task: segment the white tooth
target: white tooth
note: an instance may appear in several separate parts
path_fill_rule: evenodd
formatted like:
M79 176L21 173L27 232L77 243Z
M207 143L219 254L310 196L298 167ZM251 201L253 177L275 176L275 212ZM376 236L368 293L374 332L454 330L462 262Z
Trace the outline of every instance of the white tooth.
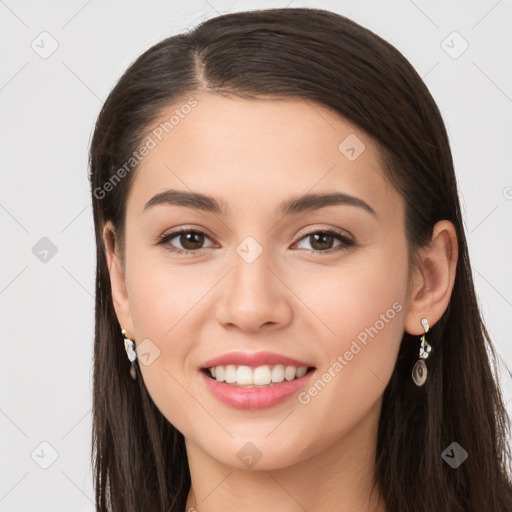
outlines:
M226 367L225 378L225 382L228 383L232 383L236 382L237 378L237 371L235 366L233 365L227 365Z
M285 368L283 364L278 364L272 369L271 376L272 382L277 383L282 382L284 379L285 372Z
M307 367L300 367L297 369L296 376L298 378L303 377L307 372Z
M242 385L252 385L253 375L252 369L248 366L243 366L243 365L238 368L237 372L237 376L236 380L237 384Z
M225 367L221 366L217 366L219 367L216 367L216 380L220 382L223 382L225 378Z
M285 370L284 375L285 379L289 381L293 380L295 377L296 372L296 368L292 366L287 366Z
M253 375L253 385L265 385L270 384L272 380L271 377L271 371L269 366L267 365L255 368Z
M265 365L255 368L246 365L238 366L234 365L220 366L209 368L211 374L217 381L242 386L263 386L275 383L279 383L285 380L290 381L303 376L307 373L307 367L301 367L287 366L280 364L272 366Z

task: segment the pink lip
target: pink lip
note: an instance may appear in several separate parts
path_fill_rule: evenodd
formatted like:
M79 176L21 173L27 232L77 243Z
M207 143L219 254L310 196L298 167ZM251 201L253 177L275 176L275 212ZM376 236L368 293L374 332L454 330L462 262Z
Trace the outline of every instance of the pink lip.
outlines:
M271 352L262 351L262 352L253 353L241 352L233 352L217 357L206 362L202 366L202 368L209 368L218 366L235 365L245 365L255 367L266 365L271 365L282 364L287 366L304 367L314 366L306 362L300 361L290 357Z
M274 406L296 393L308 383L315 371L311 371L302 377L289 381L284 381L271 386L259 387L238 387L224 382L220 382L208 376L204 370L198 372L209 390L215 397L225 404L237 409L260 409Z

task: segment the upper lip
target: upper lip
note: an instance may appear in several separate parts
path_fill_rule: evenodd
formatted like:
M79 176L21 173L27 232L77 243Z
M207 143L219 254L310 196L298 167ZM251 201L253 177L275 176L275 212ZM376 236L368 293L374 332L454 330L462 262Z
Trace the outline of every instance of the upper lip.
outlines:
M260 352L231 352L206 361L202 366L202 369L220 366L233 365L245 365L255 367L266 365L271 365L282 364L287 366L304 367L311 367L311 364L281 354L265 351Z

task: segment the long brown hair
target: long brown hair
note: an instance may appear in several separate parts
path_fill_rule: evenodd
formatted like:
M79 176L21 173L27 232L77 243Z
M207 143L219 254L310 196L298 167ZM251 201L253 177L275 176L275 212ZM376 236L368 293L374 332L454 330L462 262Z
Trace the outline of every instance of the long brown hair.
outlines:
M203 91L227 96L253 98L269 96L314 100L328 107L366 132L379 146L384 170L406 202L406 235L412 252L429 241L435 223L446 218L455 225L459 250L455 282L449 306L438 323L429 332L429 340L435 351L429 361L428 384L418 389L411 380L411 368L417 358L417 343L405 332L393 374L384 392L377 439L376 478L390 512L488 511L503 512L512 510L511 455L507 440L510 424L497 381L496 353L484 325L476 299L450 147L442 117L424 82L400 52L379 36L341 15L318 9L289 8L233 13L207 20L189 32L167 38L146 51L127 70L110 93L98 118L90 149L90 175L97 248L92 456L93 460L97 510L119 512L162 511L183 512L190 486L190 476L183 435L155 407L137 367L138 381L132 380L119 326L112 303L109 275L102 236L104 223L112 220L117 234L116 242L123 248L126 197L137 166L125 167L164 109ZM455 441L468 452L468 457L456 470L444 461L441 453Z

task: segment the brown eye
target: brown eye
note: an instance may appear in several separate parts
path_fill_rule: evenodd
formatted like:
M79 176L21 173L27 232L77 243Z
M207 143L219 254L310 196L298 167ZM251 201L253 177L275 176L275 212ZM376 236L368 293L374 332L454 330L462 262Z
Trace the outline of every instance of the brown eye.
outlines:
M315 234L309 235L309 239L312 247L316 250L327 250L333 247L332 246L334 241L334 236L322 233L317 233Z
M181 233L178 237L180 242L185 250L195 250L200 249L204 242L205 235L198 232L193 231L189 232Z
M307 234L300 239L298 243L302 240L308 240L312 249L305 248L314 252L327 252L332 249L337 250L343 250L355 246L355 242L343 234L333 230L324 230L320 231L317 231ZM333 243L337 240L340 242L337 246L333 246Z
M163 236L159 243L165 245L165 247L172 251L179 253L194 253L204 248L203 245L206 239L210 239L207 235L200 231L187 229L189 230L181 230L173 232ZM174 246L177 243L182 246L182 248ZM177 242L171 243L171 240L175 240L177 238Z
M342 233L334 230L321 230L304 235L296 244L300 243L303 240L309 240L311 249L305 248L313 253L330 253L355 247L356 243L351 239ZM205 240L210 240L206 234L199 230L181 229L162 236L159 242L166 248L174 252L190 254L199 253L203 247ZM340 242L336 245L333 245L336 241ZM173 243L170 242L173 240L178 240Z

